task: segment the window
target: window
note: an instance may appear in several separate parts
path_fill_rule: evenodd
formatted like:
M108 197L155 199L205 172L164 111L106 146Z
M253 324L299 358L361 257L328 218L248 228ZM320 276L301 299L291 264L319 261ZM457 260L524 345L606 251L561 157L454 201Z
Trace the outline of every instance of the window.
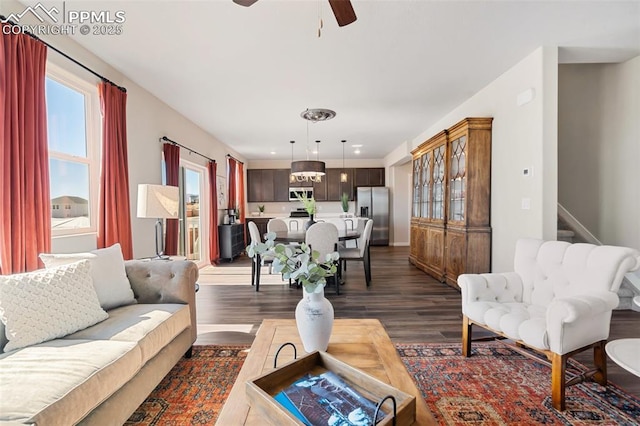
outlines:
M97 232L97 216L99 161L100 146L98 96L96 87L75 77L48 63L47 76L45 86L46 91L51 207L52 236Z

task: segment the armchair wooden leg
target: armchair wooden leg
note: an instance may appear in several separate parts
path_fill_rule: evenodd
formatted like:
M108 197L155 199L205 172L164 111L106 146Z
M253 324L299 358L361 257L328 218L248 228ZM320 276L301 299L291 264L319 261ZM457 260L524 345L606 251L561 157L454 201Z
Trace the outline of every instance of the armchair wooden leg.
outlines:
M594 352L594 364L597 370L597 371L593 376L594 380L601 385L606 386L607 384L607 358L605 348L606 341L603 340L596 343L593 348Z
M462 343L462 355L468 358L471 354L471 346L472 328L472 324L466 316L467 315L463 315Z
M565 411L565 389L566 379L565 377L566 363L568 356L552 353L552 372L551 376L552 388L552 404L555 409L559 411Z
M193 346L191 346L184 355L184 357L188 359L192 358L193 352Z

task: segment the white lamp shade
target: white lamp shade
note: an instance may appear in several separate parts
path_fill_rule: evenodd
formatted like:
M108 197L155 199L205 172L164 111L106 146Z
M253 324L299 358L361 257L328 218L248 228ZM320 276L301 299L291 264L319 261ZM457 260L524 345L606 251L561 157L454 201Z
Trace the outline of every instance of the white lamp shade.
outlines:
M168 186L148 184L138 184L137 218L179 218L179 188L175 186Z

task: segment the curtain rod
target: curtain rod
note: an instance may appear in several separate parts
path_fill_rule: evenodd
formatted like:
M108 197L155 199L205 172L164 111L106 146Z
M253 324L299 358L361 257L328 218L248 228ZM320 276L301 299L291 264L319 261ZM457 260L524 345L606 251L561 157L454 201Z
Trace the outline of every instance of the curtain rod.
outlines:
M242 164L244 164L244 162L243 162L229 154L226 155L226 156L233 159L239 163Z
M164 141L171 143L185 149L191 153L193 153L211 161L215 163L217 161L202 154L183 145L170 139L165 136L163 136L160 140L161 142Z
M121 91L125 93L127 92L126 88L120 86L86 66L50 44L40 38L34 34L30 32L25 30L16 23L12 21L6 19L5 15L0 15L0 20L4 23L6 23L12 26L17 26L21 28L21 33L25 34L38 41L42 43L64 57L78 65L102 80L102 81L111 85L117 88Z

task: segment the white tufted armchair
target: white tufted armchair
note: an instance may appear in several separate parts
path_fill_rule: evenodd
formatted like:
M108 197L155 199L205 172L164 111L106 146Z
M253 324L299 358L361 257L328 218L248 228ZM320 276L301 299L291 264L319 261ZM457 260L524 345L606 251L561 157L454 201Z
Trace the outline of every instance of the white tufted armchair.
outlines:
M517 344L542 352L552 362L552 405L560 411L565 409L565 387L592 376L594 380L603 385L607 383L605 344L608 338L612 311L618 304L617 292L625 273L640 268L640 252L631 248L585 244L571 244L566 242L529 239L520 239L516 245L513 273L464 274L457 277L462 294L463 332L462 343L464 356L470 356L472 328L475 324L507 338L515 340ZM594 348L594 362L596 370L570 381L565 381L566 360L573 355L589 348Z

